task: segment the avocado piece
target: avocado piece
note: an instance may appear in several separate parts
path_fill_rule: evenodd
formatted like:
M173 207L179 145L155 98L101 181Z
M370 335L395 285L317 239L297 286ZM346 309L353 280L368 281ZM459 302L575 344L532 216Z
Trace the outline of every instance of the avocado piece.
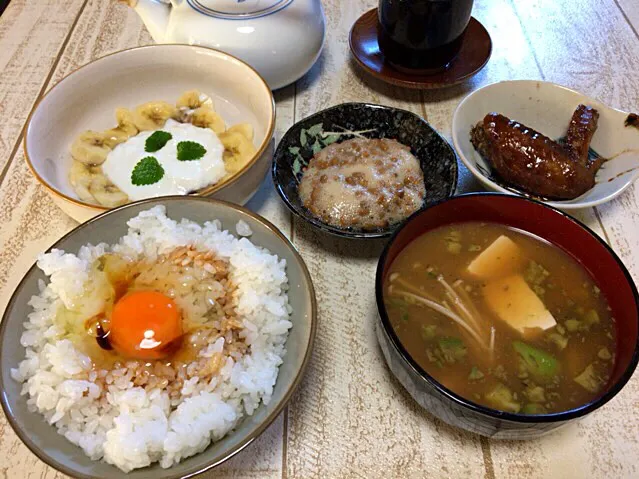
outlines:
M444 337L439 339L439 346L445 360L449 363L454 363L464 358L467 354L467 350L462 340L458 338L452 337Z
M531 385L527 387L524 393L531 402L542 403L546 400L545 396L545 392L544 387Z
M558 361L550 354L520 341L513 341L513 347L522 360L525 367L530 374L539 380L548 381L552 379L557 374L559 367Z
M516 413L520 411L521 405L514 400L512 392L510 389L501 383L498 383L485 397L488 402L497 409L508 412Z
M543 405L534 403L529 403L525 405L521 411L522 414L543 414L547 413L547 410Z
M574 381L580 385L589 392L594 393L598 392L603 384L603 380L597 375L593 364L589 364L583 372L574 378Z

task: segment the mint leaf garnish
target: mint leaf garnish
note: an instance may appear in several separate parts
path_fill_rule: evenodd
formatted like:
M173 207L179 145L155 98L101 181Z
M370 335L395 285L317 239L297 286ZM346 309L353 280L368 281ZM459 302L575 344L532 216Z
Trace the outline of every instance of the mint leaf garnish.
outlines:
M183 141L178 143L177 148L177 159L180 161L190 161L197 160L203 157L206 153L206 149L200 144L196 142L190 141Z
M139 161L134 168L131 174L131 183L136 186L149 185L156 183L162 179L165 173L163 168L155 157L151 156L147 156Z
M155 152L159 150L165 146L168 141L172 139L172 134L164 131L159 130L156 131L146 139L145 146L145 152Z

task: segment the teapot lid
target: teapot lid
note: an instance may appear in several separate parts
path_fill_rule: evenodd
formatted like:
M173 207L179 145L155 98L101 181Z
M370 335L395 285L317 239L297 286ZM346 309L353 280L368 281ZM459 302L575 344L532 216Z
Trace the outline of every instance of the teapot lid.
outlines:
M294 0L187 0L187 3L193 8L201 13L212 17L229 19L234 20L242 20L256 18L271 14L283 9L290 4Z

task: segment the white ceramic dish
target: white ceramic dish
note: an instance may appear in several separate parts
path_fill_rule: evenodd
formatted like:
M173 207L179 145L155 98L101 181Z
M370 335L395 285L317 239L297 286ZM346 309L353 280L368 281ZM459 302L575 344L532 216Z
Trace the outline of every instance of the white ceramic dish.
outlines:
M544 201L549 205L565 210L576 209L595 206L611 200L626 190L639 175L639 129L623 125L629 113L611 108L596 100L562 86L547 82L529 80L497 82L480 89L467 96L458 106L453 117L452 132L453 142L461 160L477 179L488 189L513 194L512 190L505 187L489 178L490 167L470 143L470 129L489 112L497 112L516 120L554 139L562 137L565 133L572 114L577 105L582 103L596 108L600 114L598 128L592 140L591 148L604 158L609 158L597 173L595 187L576 199L565 201Z
M273 90L294 82L306 73L319 57L323 44L325 32L325 21L321 0L119 0L134 8L142 19L156 43L184 43L209 46L229 53L252 65L264 78Z
M197 89L213 98L214 107L228 126L246 121L254 126L256 154L242 170L224 182L203 188L193 194L245 204L257 190L270 166L274 145L272 141L275 121L275 107L271 90L259 74L248 65L232 56L209 48L184 45L153 45L126 50L103 57L80 68L66 77L51 89L34 108L28 121L24 142L25 155L32 172L46 188L58 206L77 221L83 222L109 209L79 200L68 180L68 172L71 165L70 145L80 132L88 129L100 131L115 126L115 111L117 107L132 108L147 101L162 100L174 103L183 91Z

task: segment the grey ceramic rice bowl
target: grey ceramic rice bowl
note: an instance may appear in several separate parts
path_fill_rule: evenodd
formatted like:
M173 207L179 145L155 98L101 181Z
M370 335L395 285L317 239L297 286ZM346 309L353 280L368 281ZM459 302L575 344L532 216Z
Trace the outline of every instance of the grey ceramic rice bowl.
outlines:
M104 462L91 460L76 446L57 433L55 427L48 424L41 414L28 412L26 397L20 395L22 385L11 378L10 371L24 358L25 350L19 341L24 330L23 323L32 309L28 304L30 297L39 293L38 281L46 279L44 273L34 264L17 287L4 313L0 327L0 401L10 424L27 447L44 462L65 474L82 479L126 477L132 479L148 478L161 479L187 478L217 466L247 446L273 422L291 396L299 382L310 357L316 326L316 303L314 290L309 273L302 259L289 241L269 222L242 207L221 201L194 197L167 197L133 203L107 212L81 225L59 240L53 247L75 253L84 243L114 243L127 232L126 222L140 212L160 204L165 205L169 217L173 219L187 218L200 223L219 218L223 228L234 234L237 222L243 219L253 231L250 240L286 260L286 269L289 281L289 301L293 311L291 318L293 324L286 343L286 351L269 405L262 404L254 413L241 421L237 427L221 440L211 445L202 452L164 470L157 464L125 474L115 467Z

